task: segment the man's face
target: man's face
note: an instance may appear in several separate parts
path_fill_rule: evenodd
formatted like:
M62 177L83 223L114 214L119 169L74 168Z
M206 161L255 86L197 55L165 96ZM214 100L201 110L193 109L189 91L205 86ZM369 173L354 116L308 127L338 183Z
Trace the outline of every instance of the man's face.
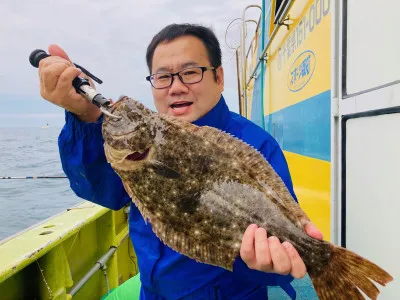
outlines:
M224 87L223 70L221 66L217 70L217 80L214 79L214 72L210 70L205 71L203 78L200 82L193 84L185 84L180 81L178 76L174 76L173 82L171 86L163 89L158 89L152 88L153 96L156 108L160 113L180 118L188 122L192 122L200 118L210 111L216 104L219 100ZM211 67L205 44L199 39L192 36L183 36L166 43L159 44L156 48L153 56L152 65L152 74L162 72L174 73L186 68L195 66L206 67Z

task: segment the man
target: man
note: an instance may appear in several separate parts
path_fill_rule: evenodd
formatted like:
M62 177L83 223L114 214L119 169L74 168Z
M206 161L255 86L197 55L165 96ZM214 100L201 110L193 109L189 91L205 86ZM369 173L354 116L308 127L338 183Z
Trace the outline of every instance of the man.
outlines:
M295 278L302 278L306 273L306 268L294 247L288 242L281 243L276 237L267 238L266 230L250 223L243 237L240 254L235 263L233 272L229 272L221 268L197 262L176 252L162 243L152 232L151 225L145 223L137 208L131 204L130 217L130 234L138 259L142 286L141 299L267 299L266 286L281 286L290 293L289 283ZM221 52L219 43L212 31L204 27L187 24L173 24L166 27L155 36L148 47L146 57L150 74L147 78L150 82L155 105L160 113L176 117L200 126L208 125L226 131L252 145L262 153L280 175L295 199L289 171L283 154L276 141L266 132L248 120L229 110L222 95L224 88L224 73L221 63ZM48 48L51 56L41 61L39 68L41 94L43 98L66 109L66 123L59 137L59 148L63 168L71 182L71 187L78 196L112 209L119 209L131 201L124 189L120 179L107 163L105 158L101 133L102 115L98 108L77 94L71 84L72 80L78 75L83 76L80 71L73 66L65 52L57 46L53 45ZM313 237L322 239L322 234L310 223L305 225L306 232ZM189 80L187 74L198 74Z

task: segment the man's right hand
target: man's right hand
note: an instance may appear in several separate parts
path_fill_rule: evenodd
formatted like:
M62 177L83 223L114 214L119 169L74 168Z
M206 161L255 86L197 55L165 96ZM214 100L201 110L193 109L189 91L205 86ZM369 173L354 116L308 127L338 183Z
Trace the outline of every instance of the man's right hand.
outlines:
M56 45L50 45L48 49L50 56L41 60L39 64L40 92L41 96L50 102L59 106L76 115L81 120L85 122L96 122L102 113L98 107L91 103L78 93L76 91L72 84L73 79L78 76L86 78L89 80L91 85L94 86L93 83L82 71L75 67L63 49Z

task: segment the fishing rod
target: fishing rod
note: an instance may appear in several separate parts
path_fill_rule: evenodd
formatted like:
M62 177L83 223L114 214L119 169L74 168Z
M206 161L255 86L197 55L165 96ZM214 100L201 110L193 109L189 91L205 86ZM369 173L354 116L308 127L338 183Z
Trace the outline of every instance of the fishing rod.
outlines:
M63 179L67 178L67 176L2 176L0 179Z
M72 82L73 87L75 88L76 92L82 95L85 99L99 107L102 113L111 117L118 119L121 118L112 114L108 111L111 106L111 102L101 94L91 87L89 81L85 78L77 76ZM33 67L38 68L41 60L51 56L41 49L37 49L32 51L29 57L29 62ZM91 73L81 66L73 63L77 67L79 67L82 71L84 73L95 81L101 84L102 81Z

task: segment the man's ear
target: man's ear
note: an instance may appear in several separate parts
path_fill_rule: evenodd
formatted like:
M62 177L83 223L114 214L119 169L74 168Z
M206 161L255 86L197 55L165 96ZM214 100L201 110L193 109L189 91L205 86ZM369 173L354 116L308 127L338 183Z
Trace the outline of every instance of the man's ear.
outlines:
M220 66L216 71L216 81L218 85L220 88L221 92L225 91L224 90L224 71L222 66Z

